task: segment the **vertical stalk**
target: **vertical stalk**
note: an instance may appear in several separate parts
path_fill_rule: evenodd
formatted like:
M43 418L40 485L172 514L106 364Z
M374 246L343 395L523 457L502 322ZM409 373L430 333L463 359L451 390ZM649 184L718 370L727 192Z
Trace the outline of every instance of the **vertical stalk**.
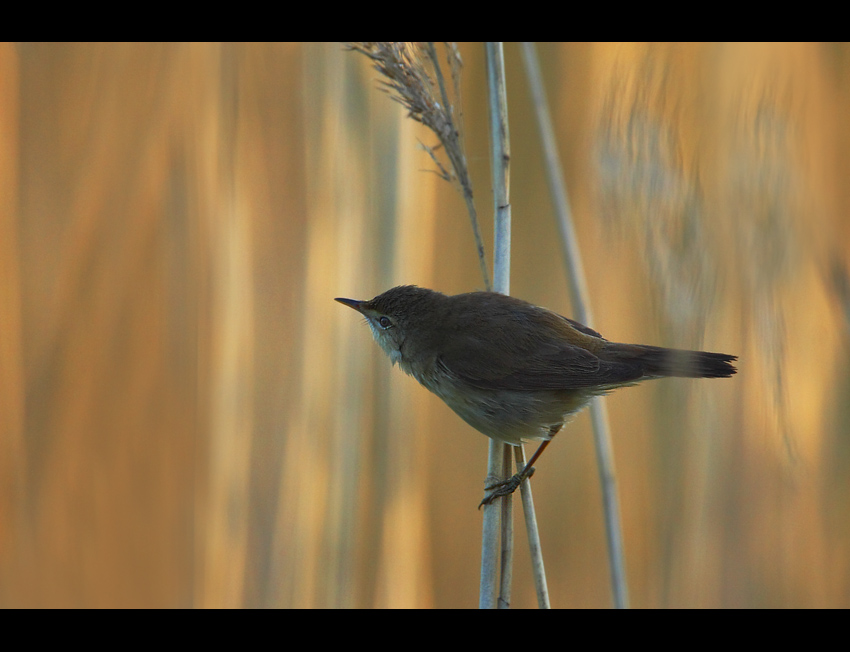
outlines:
M510 496L497 502L501 510L501 561L499 573L500 578L499 595L497 603L497 609L509 609L511 604L513 560L514 547L513 528L513 502ZM512 472L511 446L502 445L497 447L503 454L501 477L505 478L510 477Z
M592 328L592 322L586 281L557 149L535 46L531 43L522 43L522 52L544 154L545 171L561 237L563 253L568 272L571 298L575 319ZM616 608L628 608L628 596L619 508L613 458L613 449L606 411L601 398L597 397L591 402L590 409L602 491L614 602Z
M494 197L495 226L494 249L494 291L510 294L510 254L511 224L510 187L510 150L503 49L502 43L489 42L485 45L487 62L491 137L492 181ZM480 607L492 607L495 599L495 562L488 556L495 554L496 543L491 539L501 526L501 571L499 608L510 607L513 545L512 496L507 496L493 504L484 506L484 521ZM526 480L521 487L522 496L539 604L542 608L549 606L539 538L530 487L530 483ZM490 439L490 448L487 483L509 478L511 474L510 447ZM518 460L524 458L524 452L520 446L517 450ZM501 524L497 522L501 511Z
M509 150L507 136L507 116L505 96L503 51L501 43L489 42L485 45L488 76L488 90L491 130L491 162L495 211L494 242L494 291L509 294L510 258ZM483 507L482 553L479 604L479 608L493 608L497 605L496 598L497 587L502 591L500 605L509 606L509 587L504 587L499 579L500 575L509 577L511 573L512 527L511 508L506 508L502 519L502 501L495 501ZM504 469L507 445L490 438L489 443L487 486L507 478L511 468ZM508 556L500 564L500 543Z
M550 605L547 582L543 560L535 509L533 501L531 485L529 481L525 481L520 486L520 492L529 544L529 549L532 565L532 572L539 609L549 609ZM526 459L523 447L519 446L514 448L516 459L516 469L523 469L526 465Z

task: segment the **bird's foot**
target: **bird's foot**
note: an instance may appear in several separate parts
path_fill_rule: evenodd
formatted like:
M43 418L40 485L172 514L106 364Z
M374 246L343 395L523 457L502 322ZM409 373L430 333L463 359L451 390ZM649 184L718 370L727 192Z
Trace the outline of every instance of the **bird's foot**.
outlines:
M479 509L484 505L488 505L500 497L511 495L521 484L526 479L531 477L534 474L535 468L527 468L507 479L485 487L486 492L485 496L478 507Z

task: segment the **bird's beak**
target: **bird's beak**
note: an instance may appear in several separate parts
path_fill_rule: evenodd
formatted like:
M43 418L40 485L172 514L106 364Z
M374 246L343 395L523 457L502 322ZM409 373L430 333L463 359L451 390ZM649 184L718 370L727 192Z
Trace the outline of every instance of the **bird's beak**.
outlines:
M339 302L362 313L362 305L366 302L362 301L344 298L335 298L335 301Z

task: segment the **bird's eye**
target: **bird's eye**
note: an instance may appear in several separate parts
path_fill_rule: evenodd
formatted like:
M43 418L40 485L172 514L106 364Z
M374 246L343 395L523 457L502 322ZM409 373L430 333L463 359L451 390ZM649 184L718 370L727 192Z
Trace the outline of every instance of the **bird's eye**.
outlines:
M381 316L378 321L380 325L383 329L387 329L391 327L392 323L390 319L386 316Z

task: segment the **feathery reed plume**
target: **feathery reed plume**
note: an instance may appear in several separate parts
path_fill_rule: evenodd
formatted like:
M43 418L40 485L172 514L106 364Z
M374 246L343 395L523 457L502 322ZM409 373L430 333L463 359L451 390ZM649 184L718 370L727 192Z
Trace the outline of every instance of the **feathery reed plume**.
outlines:
M456 120L460 118L461 112L455 109L449 98L435 45L431 43L383 42L348 42L346 48L366 55L374 64L374 68L385 78L379 81L383 90L408 110L408 117L424 125L436 134L451 165L450 171L438 159L434 148L422 145L437 166L441 177L458 183L466 203L478 252L480 266L486 289L491 289L484 248L473 200L472 184L462 147L460 130ZM455 97L459 97L461 59L455 44L446 44L447 58L453 82Z

